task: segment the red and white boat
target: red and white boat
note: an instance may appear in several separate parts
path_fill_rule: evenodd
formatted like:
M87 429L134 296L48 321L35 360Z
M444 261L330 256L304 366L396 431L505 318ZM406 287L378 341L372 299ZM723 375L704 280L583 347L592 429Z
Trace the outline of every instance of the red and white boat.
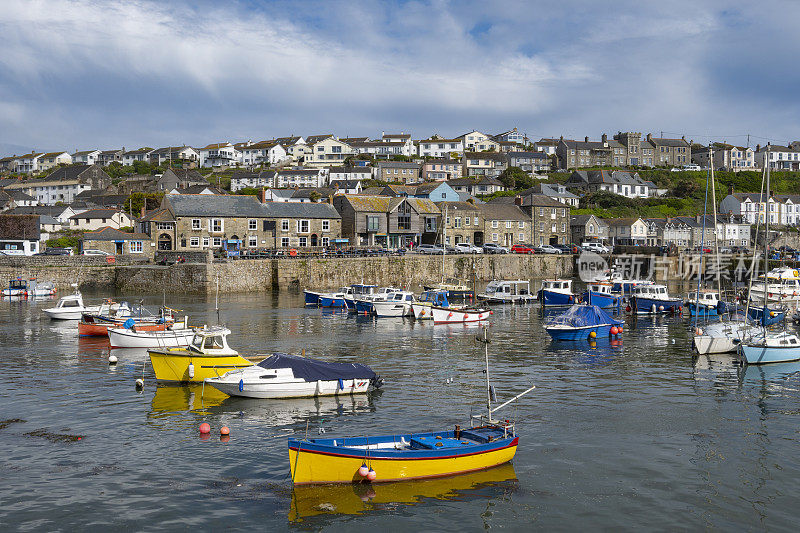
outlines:
M487 320L492 313L489 309L482 308L450 307L444 307L432 306L430 310L433 316L434 323L460 323L477 322Z

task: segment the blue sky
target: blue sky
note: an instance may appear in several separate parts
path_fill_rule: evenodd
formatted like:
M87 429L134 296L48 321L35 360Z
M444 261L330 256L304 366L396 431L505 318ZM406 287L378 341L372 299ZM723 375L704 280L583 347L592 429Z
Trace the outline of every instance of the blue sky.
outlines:
M153 2L145 0L4 0L0 29L0 152L24 147L46 150L206 144L219 141L261 140L283 135L332 133L342 136L379 136L382 131L406 131L421 139L435 133L452 137L474 128L493 133L516 127L536 139L543 136L592 137L628 130L744 144L751 133L751 145L768 140L782 144L800 137L799 75L795 54L800 48L800 2L720 2L676 1L555 2L519 1L323 1Z

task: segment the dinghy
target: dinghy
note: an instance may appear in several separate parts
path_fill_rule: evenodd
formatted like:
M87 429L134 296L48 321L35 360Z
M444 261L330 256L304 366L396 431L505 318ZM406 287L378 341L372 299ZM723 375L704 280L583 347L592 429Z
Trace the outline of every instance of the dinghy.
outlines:
M255 365L230 371L221 376L205 379L205 383L228 395L264 399L279 399L354 394L367 392L371 388L380 388L382 381L371 368L365 365L353 363L334 363L277 352Z
M623 332L623 322L613 318L601 308L595 305L574 305L566 311L547 322L544 327L548 334L555 340L589 340L597 338L617 336Z

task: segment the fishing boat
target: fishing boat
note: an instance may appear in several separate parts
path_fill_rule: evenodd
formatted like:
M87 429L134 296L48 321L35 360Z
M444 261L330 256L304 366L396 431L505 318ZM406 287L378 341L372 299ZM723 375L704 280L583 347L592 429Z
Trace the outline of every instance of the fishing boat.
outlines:
M634 312L639 314L678 313L682 312L682 298L670 297L665 285L655 284L642 284L634 287L631 299L631 307Z
M766 276L766 284L763 274L758 277L758 280L753 281L750 291L750 298L758 302L792 303L796 304L800 303L800 270L784 266L780 266L769 271Z
M553 340L589 340L597 338L617 336L622 333L622 321L614 319L599 306L588 304L584 305L574 305L560 315L554 317L545 324L544 328Z
M519 442L514 423L507 420L494 420L493 413L534 389L534 386L497 407L492 408L494 390L489 381L488 347L486 343L487 415L470 416L470 426L462 429L458 424L453 429L422 433L407 433L379 436L321 438L289 438L288 445L291 480L295 485L310 484L400 481L447 476L481 470L509 462L513 459ZM479 425L473 425L477 418Z
M304 290L304 299L305 305L319 305L319 298L323 293L318 291Z
M414 293L409 291L400 291L389 294L385 300L376 300L372 301L372 305L374 314L379 317L402 317L412 315L411 307L415 300Z
M488 283L483 293L477 295L479 300L487 304L528 303L535 300L535 296L531 294L529 281L525 280L493 280Z
M135 325L138 331L163 331L176 324L170 308L161 308L158 315L155 315L140 305L130 306L125 302L115 307L112 301L108 301L101 306L101 310L98 314L84 313L78 325L79 336L86 337L93 336L108 337L108 328L129 328ZM176 327L183 327L179 323Z
M27 296L28 288L28 281L24 279L20 278L10 279L8 287L9 288L3 289L2 296L20 296L24 297Z
M654 283L650 280L626 278L622 273L616 270L608 270L591 280L594 282L604 282L611 283L611 289L613 293L629 294L633 292L634 287L641 285L648 285Z
M338 291L330 293L323 293L319 295L319 306L325 308L346 308L345 296L351 291L350 287L341 287Z
M229 329L222 327L217 326L197 330L188 347L164 348L147 350L157 380L164 381L187 382L201 382L208 378L220 376L234 369L252 366L254 363L243 357L236 351L230 348L227 342L227 336L231 333Z
M83 314L93 314L100 313L101 309L101 305L89 306L85 306L81 293L76 289L75 293L61 297L53 308L43 309L43 312L52 319L61 320L80 320Z
M690 310L690 316L717 316L721 301L719 292L715 290L700 290L688 292L685 302L686 307Z
M345 294L345 303L347 308L352 311L356 311L356 301L362 298L368 297L376 292L377 285L361 284L354 284L350 286L350 290Z
M576 303L576 296L572 291L572 280L562 279L554 279L552 280L543 280L541 287L538 293L538 299L543 306L564 306Z
M358 314L372 314L374 310L372 303L375 301L384 301L393 294L402 290L402 289L394 287L382 287L377 289L371 294L365 295L355 300L355 309Z
M449 279L440 283L432 285L423 285L424 291L445 291L450 299L470 299L474 297L474 292L468 285L461 283L457 280Z
M231 396L266 399L281 399L366 393L370 388L379 388L383 382L372 369L365 365L354 363L335 363L277 352L257 364L230 371L218 377L205 378L205 383Z
M425 290L416 300L412 305L412 312L415 319L420 320L433 320L433 315L430 308L434 306L449 308L449 302L447 298L447 291L441 290Z
M621 307L622 297L612 292L612 284L608 282L590 282L582 296L583 301L589 304L597 306L601 308L617 308Z
M466 323L477 322L487 320L492 313L489 309L484 308L462 307L455 306L445 307L431 306L431 312L433 316L433 320L435 324L450 323Z
M112 348L148 348L188 346L194 337L196 328L182 327L186 325L186 317L182 322L177 323L163 331L142 331L134 324L129 328L107 328L109 343Z

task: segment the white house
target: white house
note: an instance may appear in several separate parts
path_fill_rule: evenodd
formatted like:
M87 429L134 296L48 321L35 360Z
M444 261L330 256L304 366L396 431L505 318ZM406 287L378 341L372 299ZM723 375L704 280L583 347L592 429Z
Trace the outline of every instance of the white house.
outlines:
M470 132L459 136L457 138L462 140L464 144L464 149L470 151L481 151L476 146L481 143L486 144L486 141L491 140L491 136L476 130ZM499 148L499 144L494 141L491 141L495 143Z
M239 166L241 159L241 154L230 142L223 142L219 143L212 143L199 150L200 164L201 167L210 167L212 168L219 167Z
M740 147L716 142L713 146L713 168L737 171L756 169L755 152L752 148L746 147ZM696 149L692 151L692 161L705 168L709 168L709 151L706 147L705 149Z
M122 164L125 166L131 166L135 162L149 162L149 157L153 149L148 147L145 147L134 150L127 151L122 154Z
M767 202L762 201L759 193L730 193L721 202L719 208L720 213L740 216L750 224L754 224L758 221L763 224L765 221L766 206ZM784 221L789 220L787 208L778 197L771 196L768 198L769 210L769 220L771 224L788 224ZM800 213L795 213L795 205L792 204L792 218L795 224Z
M123 155L125 151L124 147L121 149L114 149L101 151L98 155L96 163L102 166L106 166L113 162L117 162L122 163Z
M310 146L311 150L305 157L304 166L318 168L342 164L346 158L356 153L350 145L331 136L317 142Z
M232 192L236 192L245 188L274 188L276 171L269 170L260 172L234 172L231 178L230 187Z
M274 165L286 162L291 159L286 150L282 145L273 141L263 141L251 144L241 149L242 157L242 164L245 166Z
M605 191L631 198L646 198L657 195L657 189L654 183L644 180L636 173L620 171L594 170L587 171L583 170L575 170L564 184L567 188L575 188L587 193L592 192Z
M39 160L45 153L39 153L33 152L33 153L20 156L16 159L16 167L12 170L19 173L31 173L39 171Z
M417 152L419 156L429 156L437 158L449 159L453 153L459 156L464 153L464 143L462 139L446 139L437 137L433 137L429 139L418 141Z
M100 157L101 151L99 150L89 150L85 151L77 151L71 155L73 163L78 164L83 164L92 165L99 162L98 159Z
M755 157L755 161L759 168L764 168L767 162L772 170L800 170L800 150L790 147L775 145L768 145L763 147L757 146Z
M327 182L328 178L327 173L327 168L305 168L303 169L281 170L276 172L273 186L276 188L318 188L324 186Z
M197 163L200 157L198 151L191 147L185 145L180 147L166 147L153 150L149 155L151 164L160 165L169 161L187 161Z
M104 227L112 227L116 229L123 227L133 227L133 221L129 215L123 211L111 209L91 209L78 214L76 214L70 217L70 229L84 231L94 231Z
M359 181L372 178L373 168L366 166L344 167L346 166L337 166L333 167L330 167L328 174L330 181Z
M108 188L111 184L111 178L97 165L74 165L58 168L45 177L15 183L6 187L6 189L15 189L23 191L37 200L39 204L52 205L59 202L66 203L72 203L76 196L85 190L102 190Z

